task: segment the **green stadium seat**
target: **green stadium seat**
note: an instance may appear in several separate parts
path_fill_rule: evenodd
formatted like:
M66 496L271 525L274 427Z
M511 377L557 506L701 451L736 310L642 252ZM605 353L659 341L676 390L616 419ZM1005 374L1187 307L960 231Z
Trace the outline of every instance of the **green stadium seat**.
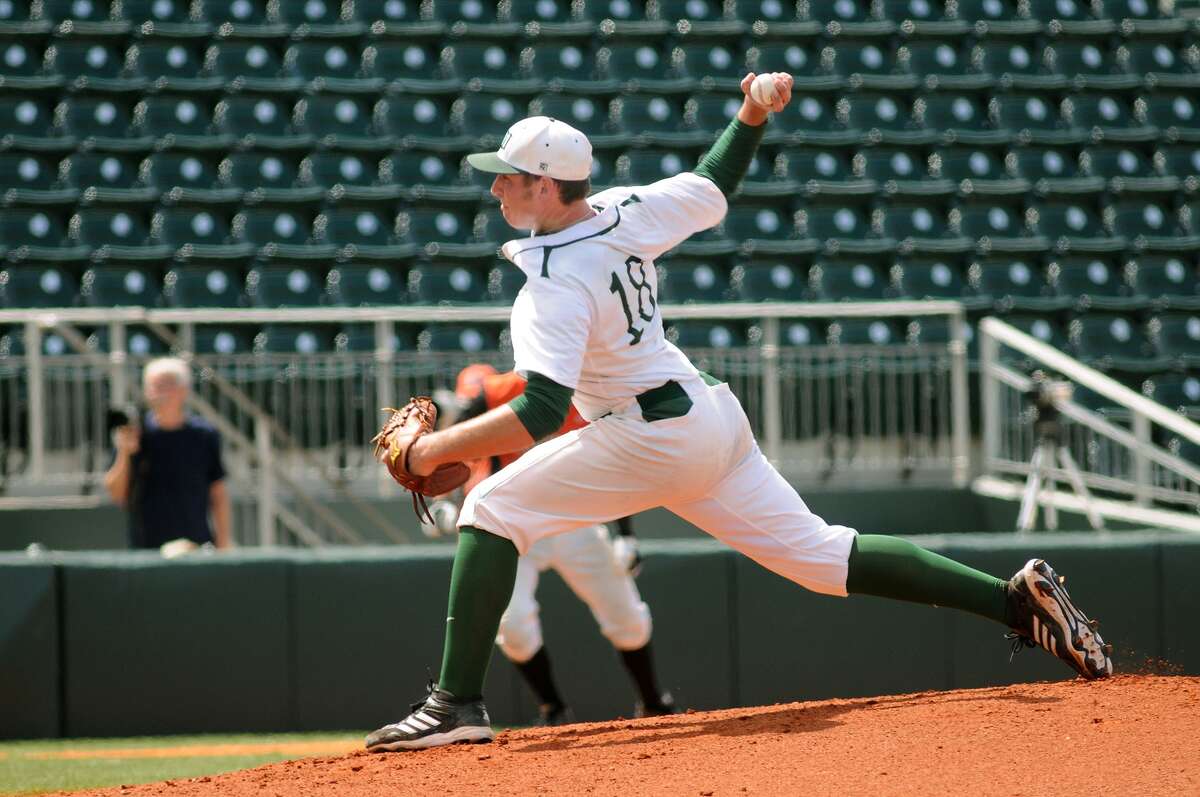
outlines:
M201 202L216 202L221 203L235 201L241 197L241 189L218 188L218 165L213 157L197 153L160 152L150 156L141 164L140 175L141 182L156 189L165 195L169 195L172 201Z
M408 272L408 285L409 295L413 303L423 305L443 305L474 304L486 301L488 297L488 284L486 280L471 269L460 266L431 265L415 267Z
M911 258L903 261L899 266L898 289L901 296L916 299L948 299L962 301L967 298L967 286L963 276L964 271L960 263L955 260L927 258Z
M455 101L452 107L450 122L452 127L465 137L474 138L480 148L496 148L505 134L511 126L525 116L523 105L518 98L502 94L467 94Z
M522 59L531 76L541 81L552 89L578 93L607 92L617 89L616 81L605 77L597 70L595 52L587 41L549 42L538 41L522 52ZM559 3L551 3L557 8L564 7Z
M383 81L394 91L408 91L420 94L457 92L461 87L461 81L444 71L438 49L429 42L417 40L382 40L367 47L363 52L362 61L364 74Z
M833 70L832 51L826 52L818 42L790 41L785 39L780 41L766 41L751 48L747 55L747 64L754 72L788 71L794 77L794 96L801 96L805 90L826 90L838 88L844 83L843 78Z
M435 37L444 33L444 26L439 23L430 23L422 18L420 0L354 0L350 5L349 17L370 26L378 22L385 33L396 34L421 35L425 37Z
M373 206L355 207L339 206L325 210L314 222L314 234L317 239L332 244L339 249L338 257L342 260L395 261L409 258L415 255L418 247L407 240L408 236L397 235L396 215L388 210Z
M587 15L595 20L611 19L618 23L639 22L647 19L646 0L592 0L585 5Z
M738 18L748 23L760 21L770 24L777 24L796 23L798 19L796 3L789 0L740 0L736 4L735 12Z
M594 151L590 178L594 193L617 183L617 161L619 154L613 151Z
M40 42L32 41L11 40L0 46L0 88L19 91L34 91L58 88L63 84L63 77L55 73L52 68L47 70L43 61L44 50Z
M1191 142L1200 141L1200 100L1183 93L1153 93L1145 98L1147 121L1166 134L1169 140L1179 140Z
M1076 143L1083 140L1084 133L1063 117L1061 108L1050 95L1013 93L995 96L990 102L989 111L997 128L1006 128L1013 131L1020 139L1036 144L1059 145Z
M72 240L92 250L92 259L97 262L112 261L132 263L142 263L167 260L173 252L169 247L149 244L149 226L143 213L124 208L104 209L80 208L69 222L69 232Z
M881 93L874 94L865 92L846 96L838 104L844 108L850 127L865 130L869 139L889 144L912 144L931 143L937 135L933 130L920 128L913 119L911 99L903 94Z
M673 176L687 169L688 164L680 154L670 149L647 149L643 150L631 150L618 158L617 171L619 182L632 185L645 185Z
M1111 260L1092 257L1067 256L1050 263L1047 270L1049 281L1061 295L1075 301L1077 309L1086 310L1091 308L1100 309L1127 310L1135 306L1125 281L1123 270Z
M970 186L974 192L997 187L1007 193L1011 190L1020 192L1021 188L1009 189L1009 186L1021 186L1025 190L1029 190L1029 183L1012 177L1007 165L1004 151L998 148L979 146L944 147L935 153L931 159L935 173L959 186Z
M1158 131L1154 128L1143 124L1135 115L1130 97L1115 93L1100 94L1074 94L1064 102L1067 114L1075 126L1090 131L1093 139L1116 142L1131 142L1150 141L1157 137Z
M525 66L519 49L499 41L475 42L462 41L444 48L440 58L448 73L471 87L486 91L507 94L523 93L530 94L541 89L544 81L525 75Z
M1189 41L1182 37L1146 39L1137 38L1127 41L1118 54L1126 63L1128 70L1137 77L1148 87L1179 88L1200 88L1200 63L1188 56Z
M897 53L900 64L928 89L960 89L965 90L986 88L994 84L996 78L979 64L973 62L969 43L960 39L917 39L903 45ZM915 0L928 8L933 6L924 0Z
M831 345L860 345L877 346L894 344L903 340L904 336L893 321L879 319L848 319L832 322L828 325L826 336L827 342Z
M880 227L883 235L898 242L901 251L933 253L964 252L970 249L971 243L968 239L953 232L948 223L949 208L945 199L922 198L914 201L898 201L877 212L881 217Z
M170 270L163 278L163 301L170 308L231 308L240 306L242 302L242 280L239 274L232 269L218 267L206 268L189 267Z
M474 230L474 211L447 206L442 208L415 207L407 210L402 214L402 223L409 237L421 244L465 244L471 240Z
M666 331L667 339L675 343L678 347L689 350L702 349L726 349L743 347L746 343L745 331L740 325L729 322L679 321L671 324Z
M1079 152L1073 147L1019 147L1010 152L1006 159L1009 170L1018 176L1048 190L1057 189L1069 194L1098 193L1107 187L1103 178L1087 176L1081 169Z
M1169 363L1155 352L1155 347L1140 324L1136 320L1122 315L1107 313L1089 313L1071 321L1068 330L1069 341L1074 354L1085 363L1104 371L1115 369L1131 372L1147 372L1160 371Z
M854 155L853 162L855 176L875 181L889 190L904 194L914 193L923 195L949 194L955 187L948 181L932 177L928 169L929 159L919 150L911 148L868 147Z
M228 133L219 134L214 131L211 106L201 95L158 95L147 98L138 103L134 110L133 121L133 132L156 140L156 148L161 149L175 149L201 151L226 150L234 143L232 137Z
M303 80L283 75L282 56L276 45L270 41L236 41L220 41L207 49L205 57L205 72L222 80L233 88L253 92L298 92L303 86Z
M1031 222L1038 233L1052 240L1060 251L1085 252L1111 252L1123 250L1126 244L1124 239L1110 237L1103 223L1100 209L1095 201L1085 196L1040 203L1032 209Z
M379 78L363 78L362 53L353 43L341 39L327 40L322 39L301 41L294 44L284 53L283 70L286 76L296 78L306 84L311 91L329 91L339 93L376 93L382 88L384 81Z
M798 238L795 218L785 205L739 202L731 205L721 228L725 236L749 249L767 256L817 248L813 240L810 245L802 245Z
M135 306L150 307L156 305L159 297L159 283L155 274L143 268L121 266L123 267L99 267L88 269L83 275L81 280L80 297L84 304L94 307Z
M302 35L325 38L337 38L351 39L362 35L365 31L365 26L362 22L353 20L345 14L341 3L336 0L305 0L298 3L281 3L275 8L277 19L290 28L296 29L292 36Z
M418 146L439 150L467 148L471 142L460 138L452 140L448 135L449 108L429 97L394 95L381 100L377 109L377 115L381 120L383 131L407 145Z
M684 125L689 128L698 130L709 136L715 137L721 133L735 117L742 104L742 95L730 95L712 94L695 96L686 102L684 114Z
M0 153L0 195L5 197L28 196L48 196L58 184L58 161L56 157L34 153ZM69 193L64 196L69 203L72 197ZM77 196L77 191L72 193Z
M973 49L971 58L974 68L980 72L994 76L1001 85L1019 90L1048 90L1064 88L1068 83L1064 76L1053 71L1049 54L1044 46L1024 38L1016 39L998 38L979 42Z
M253 247L246 244L229 244L229 221L225 213L216 208L175 207L160 208L153 216L151 222L151 240L175 249L177 258L192 261L225 260L243 260L253 254Z
M281 201L304 190L294 188L299 176L299 163L296 157L274 152L233 152L218 165L219 184L225 188L251 193L265 201ZM310 193L313 199L320 199L320 190Z
M276 20L270 12L268 0L200 0L201 18L215 27L221 27L223 35L241 39L283 38L290 34L289 28Z
M593 143L594 148L600 142L611 142L613 131L611 127L609 102L606 98L561 94L547 94L534 99L529 106L529 113L533 115L544 115L563 120L585 133Z
M1048 48L1047 53L1056 70L1065 76L1072 85L1086 89L1118 90L1138 87L1141 82L1140 77L1127 72L1115 49L1109 50L1102 41L1083 40L1079 41L1065 40Z
M1200 314L1194 313L1175 313L1159 315L1150 322L1149 328L1158 350L1174 367L1193 368L1200 366Z
M76 96L60 103L55 112L56 125L61 132L82 142L84 147L101 151L132 152L146 152L153 146L153 138L146 136L131 136L131 114L129 104L125 101L114 97Z
M442 324L435 326L427 327L418 334L417 347L419 351L450 352L467 352L471 353L496 350L498 346L498 336L496 330L487 326L477 325Z
M915 88L919 78L907 71L907 63L899 60L894 49L885 42L839 38L823 52L822 62L831 64L833 71L853 86L879 90L905 90Z
M1157 191L1178 189L1178 180L1160 175L1154 158L1148 150L1133 146L1092 147L1081 154L1081 165L1088 174L1105 179L1114 193L1141 190Z
M973 263L967 273L969 286L973 295L973 304L977 306L991 306L998 310L1006 312L1014 309L1042 311L1064 309L1072 305L1073 301L1054 294L1047 282L1041 262L1034 258L1017 256L1009 258L992 258Z
M1049 247L1049 240L1034 233L1027 225L1027 221L1020 205L1010 199L1006 201L982 196L978 201L970 201L957 209L961 233L974 241L981 250L1013 252L1043 251Z
M682 47L684 71L708 85L724 89L737 90L742 77L749 71L746 52L735 42L731 43L713 42L707 43L687 44Z
M239 147L245 149L263 149L282 150L309 149L313 144L313 136L295 129L292 124L292 106L281 98L269 96L235 95L226 97L217 103L214 112L214 124L220 132L232 136Z
M627 95L614 101L614 115L623 129L634 135L636 139L652 144L660 144L666 146L698 143L704 136L693 131L683 131L683 103L671 97L654 95Z
M1187 145L1161 146L1154 157L1156 163L1161 163L1161 168L1165 173L1187 181L1189 186L1200 186L1200 147L1194 145Z
M51 22L69 23L58 27L60 34L71 35L77 32L93 36L127 36L131 27L127 21L115 19L112 6L104 0L42 0L35 4L31 4L31 9L39 19Z
M673 259L658 264L658 302L668 304L719 303L730 299L730 285L724 269L718 264L706 262L696 262L683 259Z
M1111 32L1115 28L1110 24L1106 26L1087 25L1082 23L1093 23L1097 21L1099 7L1085 0L1031 0L1028 4L1028 16L1045 24L1056 22L1063 27L1064 32L1069 33L1074 31Z
M233 355L249 353L253 347L251 330L247 329L244 325L232 325L226 328L221 328L214 325L201 325L194 331L194 343L195 353L203 355Z
M10 309L58 308L71 307L77 303L78 285L69 271L51 267L20 266L0 271L0 306Z
M1157 4L1146 0L1103 0L1104 14L1112 19L1140 21L1163 20L1168 22L1187 23L1184 19L1173 18L1173 14L1169 11L1165 12L1159 8ZM1186 25L1182 24L1177 27L1172 25L1163 26L1165 30L1183 29ZM1141 28L1135 25L1134 30L1142 30L1155 31L1154 27Z
M1036 339L1061 351L1066 351L1069 344L1067 333L1063 325L1056 316L1049 314L1015 314L1003 316L999 319ZM1007 352L1012 350L1004 349L1002 353ZM1011 354L1007 359L1012 359Z
M340 329L335 338L335 349L339 352L374 352L376 348L376 332L373 324L347 324ZM416 344L414 335L407 329L403 327L397 327L392 337L392 347L395 352L406 352L415 350ZM363 438L364 443L369 436L368 432Z
M402 305L408 301L407 281L403 275L393 268L381 265L364 266L352 265L342 265L328 272L326 284L327 295L331 304L355 307Z
M917 124L937 130L945 141L969 145L974 144L984 145L1005 143L1013 136L1010 130L997 127L989 117L984 96L963 92L942 92L932 94L916 101Z
M348 152L313 152L300 163L299 180L302 185L319 187L326 192L336 186L359 187L373 186L377 181L379 173L379 158Z
M565 4L551 0L513 0L510 4L510 16L512 20L519 22L536 22L540 25L561 25L581 21L578 13L583 8L576 8L574 4Z
M218 90L223 87L224 81L220 76L203 74L205 66L205 52L203 47L186 40L166 41L147 40L131 47L126 58L133 74L141 78L156 91L203 92ZM172 0L162 0L169 4Z
M824 203L813 205L800 213L800 229L803 237L812 238L824 243L827 248L846 253L873 253L893 249L897 243L894 239L880 238L873 228L870 209L864 204L834 201L830 204Z
M472 237L475 241L489 243L497 250L503 243L513 238L520 237L523 233L512 228L504 218L498 206L493 206L478 213L475 218Z
M1020 18L1019 5L1015 0L960 0L957 4L957 12L959 17L971 23L983 22L990 24L1016 21ZM1035 24L1029 29L1035 33L1041 26Z
M1193 372L1167 373L1153 375L1146 380L1144 391L1148 397L1172 410L1182 413L1193 419L1200 418L1200 373Z
M365 151L386 149L395 145L391 137L376 130L372 121L373 108L371 102L366 98L355 96L311 95L300 100L296 103L294 116L296 127L312 135L322 147Z
M619 82L626 91L657 93L675 93L689 91L694 87L696 81L685 73L683 52L680 48L663 47L653 40L620 46L604 47L597 51L597 67L606 76Z
M85 153L69 155L59 165L59 176L63 184L94 197L99 201L119 202L123 204L154 202L158 197L158 190L141 185L139 174L139 161L136 156L111 153Z
M247 274L245 285L246 295L252 306L267 308L286 307L314 307L320 304L324 296L325 281L323 272L319 274L307 268L292 265L288 266L262 266L251 269Z
M1192 252L1200 243L1200 238L1188 234L1181 224L1177 215L1168 209L1164 209L1163 204L1158 198L1150 197L1121 199L1105 211L1107 221L1116 234L1131 239L1136 248L1144 250L1183 251Z
M763 136L766 142L783 141L833 146L857 143L862 136L862 131L847 126L839 117L832 98L818 94L800 94L777 115L772 128Z
M759 302L772 301L803 301L807 299L807 276L801 268L789 263L765 261L751 261L735 267L731 275L731 283L738 299L742 301Z
M379 178L381 182L395 184L408 188L415 186L429 186L446 187L456 184L460 177L459 168L452 158L443 153L410 149L397 151L382 160L379 166Z
M883 17L896 23L907 22L911 24L914 33L925 35L936 32L944 34L967 33L967 26L960 21L949 19L946 14L946 4L940 0L883 0Z
M212 31L207 24L196 20L192 15L192 4L186 0L119 0L121 17L140 29L144 23L152 23L146 32L161 32L163 36L173 35L196 38L206 35Z
M74 90L92 90L110 92L137 91L145 86L144 79L124 77L125 50L115 44L108 44L101 40L79 40L61 39L54 42L45 50L44 67L48 73L61 75Z
M67 227L64 217L50 209L10 209L0 210L0 245L7 249L7 256L10 262L46 262L61 263L85 260L89 253L87 247L74 245L67 239Z
M255 354L296 354L307 355L333 351L336 332L323 326L312 326L296 324L272 324L266 326L255 335L253 347Z
M875 301L890 298L894 293L885 272L876 266L866 262L855 262L843 260L824 260L815 265L809 275L810 285L814 298L820 301Z
M1200 309L1200 273L1194 260L1175 255L1156 255L1146 254L1138 257L1127 266L1130 271L1135 295L1163 308Z
M518 269L510 266L498 266L490 271L488 275L488 296L490 301L498 304L511 305L527 279L524 273Z
M131 326L126 329L125 351L136 358L148 358L154 356L161 356L168 353L168 345L151 330L140 326ZM106 353L111 351L110 338L110 330L106 327L99 327L86 338L86 345L89 351Z
M835 0L831 3L811 3L808 10L810 17L824 23L835 22L848 31L853 31L854 27L845 27L868 22L874 19L872 12L872 3L861 0Z
M331 260L336 253L334 245L314 243L312 233L313 213L302 206L289 205L281 207L246 207L233 218L231 229L233 240L253 245L260 260L273 261L279 259L290 261Z

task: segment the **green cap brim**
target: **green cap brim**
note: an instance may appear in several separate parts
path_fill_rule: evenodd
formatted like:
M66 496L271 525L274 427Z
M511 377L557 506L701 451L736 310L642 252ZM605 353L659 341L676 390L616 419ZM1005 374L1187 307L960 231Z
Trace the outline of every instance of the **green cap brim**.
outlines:
M489 173L500 174L520 174L519 170L513 167L501 159L497 152L470 153L467 157L468 163L476 170Z

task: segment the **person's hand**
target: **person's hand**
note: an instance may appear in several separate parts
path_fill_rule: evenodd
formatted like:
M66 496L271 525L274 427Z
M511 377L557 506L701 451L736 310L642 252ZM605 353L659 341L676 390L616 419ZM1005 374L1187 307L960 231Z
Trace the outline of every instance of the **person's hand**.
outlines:
M131 456L137 453L140 449L140 432L137 427L130 425L124 425L116 428L114 436L116 449L119 454L127 456Z
M787 107L787 103L792 101L792 76L786 72L766 72L775 87L775 96L772 102L765 104L757 101L750 94L750 86L754 84L757 74L751 72L742 79L742 93L745 97L745 101L755 107L775 113Z

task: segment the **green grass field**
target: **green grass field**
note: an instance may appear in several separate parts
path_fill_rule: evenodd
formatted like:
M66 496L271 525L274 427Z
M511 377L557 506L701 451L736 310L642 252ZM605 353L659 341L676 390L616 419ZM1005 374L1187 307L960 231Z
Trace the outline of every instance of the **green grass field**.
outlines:
M361 745L363 734L359 732L256 735L248 734L0 742L0 795L30 795L63 790L76 790L201 776L242 769L293 758L341 754Z

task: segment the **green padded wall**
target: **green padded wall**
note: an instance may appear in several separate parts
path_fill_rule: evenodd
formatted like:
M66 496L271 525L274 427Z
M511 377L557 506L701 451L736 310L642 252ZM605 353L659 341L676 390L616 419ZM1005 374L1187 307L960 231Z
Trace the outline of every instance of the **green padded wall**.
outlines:
M1160 548L1163 585L1162 625L1163 641L1162 657L1190 673L1200 672L1200 576L1200 547L1194 538L1182 537L1165 541Z
M65 736L149 734L230 731L266 731L294 727L291 654L292 600L288 556L276 552L241 552L171 561L147 553L61 555L64 606Z
M59 611L56 572L52 564L44 559L32 560L16 555L0 556L0 738L35 738L60 735Z

